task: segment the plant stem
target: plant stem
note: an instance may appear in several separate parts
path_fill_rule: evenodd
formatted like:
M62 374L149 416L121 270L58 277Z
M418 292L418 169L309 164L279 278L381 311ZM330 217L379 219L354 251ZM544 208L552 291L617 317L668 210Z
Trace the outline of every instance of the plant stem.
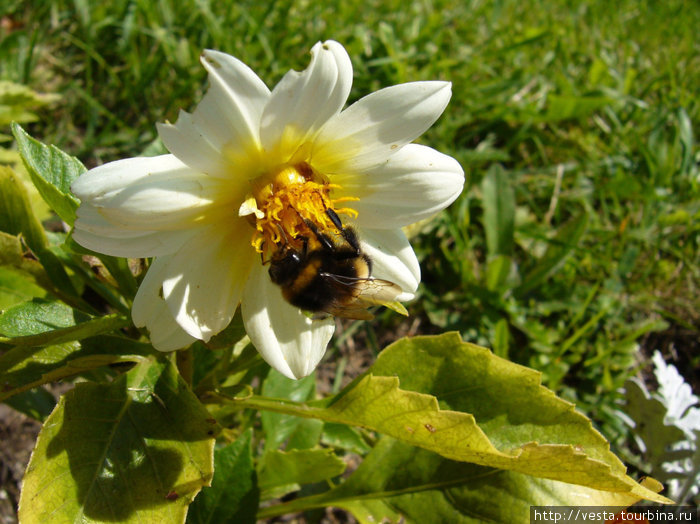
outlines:
M193 354L191 346L190 348L176 352L176 361L179 372L185 382L190 386L192 385L193 375Z

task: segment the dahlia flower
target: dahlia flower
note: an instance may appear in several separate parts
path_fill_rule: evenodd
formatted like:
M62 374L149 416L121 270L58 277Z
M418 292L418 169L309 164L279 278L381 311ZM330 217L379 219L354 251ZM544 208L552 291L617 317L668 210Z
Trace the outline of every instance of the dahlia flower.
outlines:
M245 329L255 347L270 365L290 378L300 378L312 372L323 355L334 330L333 318L312 316L287 302L269 274L269 260L285 241L306 250L310 223L336 242L340 233L329 218L329 209L357 234L362 252L372 261L372 276L400 286L399 301L412 299L420 279L419 265L402 227L430 216L449 205L462 190L464 175L457 161L426 146L410 143L431 126L444 110L451 95L451 83L436 81L412 82L382 89L365 97L343 110L352 85L352 65L346 50L334 40L314 45L310 64L304 72L289 71L271 92L251 69L232 56L208 49L200 58L209 75L209 89L193 113L181 112L175 124L158 124L159 136L171 154L118 160L92 169L77 179L71 189L81 201L72 237L86 248L109 255L153 259L133 302L132 317L136 326L148 328L154 348L165 352L185 347L198 339L206 342L228 325L240 304Z

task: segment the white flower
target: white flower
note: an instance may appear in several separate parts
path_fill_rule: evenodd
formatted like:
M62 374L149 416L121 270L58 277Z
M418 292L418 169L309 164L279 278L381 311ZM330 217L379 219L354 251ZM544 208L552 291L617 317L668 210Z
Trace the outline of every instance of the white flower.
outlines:
M149 329L153 345L164 352L185 347L197 339L207 341L228 325L240 303L247 334L266 362L290 378L300 378L311 373L324 353L334 329L332 318L314 319L284 300L280 288L271 281L266 263L284 239L299 247L309 232L305 220L317 223L321 231L335 232L325 208L334 209L358 233L362 251L372 259L372 276L395 283L404 291L397 299L410 300L421 278L418 263L401 227L430 216L450 204L462 190L464 174L456 160L423 145L409 144L431 126L445 108L451 95L451 84L437 81L409 83L386 88L367 96L342 111L352 84L352 65L344 48L335 41L315 44L310 65L304 72L289 71L271 93L249 67L230 55L210 50L203 52L202 63L209 73L210 89L192 114L181 112L176 124L158 124L159 135L171 154L156 157L123 159L92 169L73 183L72 190L81 200L73 236L78 243L94 251L121 257L155 257L138 291L131 311L135 325Z

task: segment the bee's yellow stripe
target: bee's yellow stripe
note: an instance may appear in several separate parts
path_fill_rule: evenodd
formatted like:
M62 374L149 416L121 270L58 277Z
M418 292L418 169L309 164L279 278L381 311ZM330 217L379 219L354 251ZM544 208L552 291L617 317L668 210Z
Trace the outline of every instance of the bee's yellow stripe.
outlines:
M297 295L305 290L318 275L321 262L321 260L316 259L311 261L305 266L291 285L284 288L284 295L287 300Z

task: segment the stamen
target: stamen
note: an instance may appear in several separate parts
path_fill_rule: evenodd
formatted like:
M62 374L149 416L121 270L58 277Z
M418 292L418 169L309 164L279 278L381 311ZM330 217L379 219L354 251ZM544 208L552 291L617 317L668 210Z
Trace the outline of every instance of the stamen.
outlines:
M349 216L353 218L353 219L357 218L358 214L358 212L351 208L346 208L337 208L333 210L338 214L344 214Z
M253 184L253 194L258 212L255 213L255 232L250 242L257 252L262 253L278 249L281 243L301 251L306 242L314 241L315 237L306 222L312 223L320 231L337 237L341 234L328 216L328 209L354 218L358 213L350 207L334 208L337 203L359 200L353 197L330 198L331 192L341 187L330 183L308 163L301 162L294 165L287 164L256 180Z

